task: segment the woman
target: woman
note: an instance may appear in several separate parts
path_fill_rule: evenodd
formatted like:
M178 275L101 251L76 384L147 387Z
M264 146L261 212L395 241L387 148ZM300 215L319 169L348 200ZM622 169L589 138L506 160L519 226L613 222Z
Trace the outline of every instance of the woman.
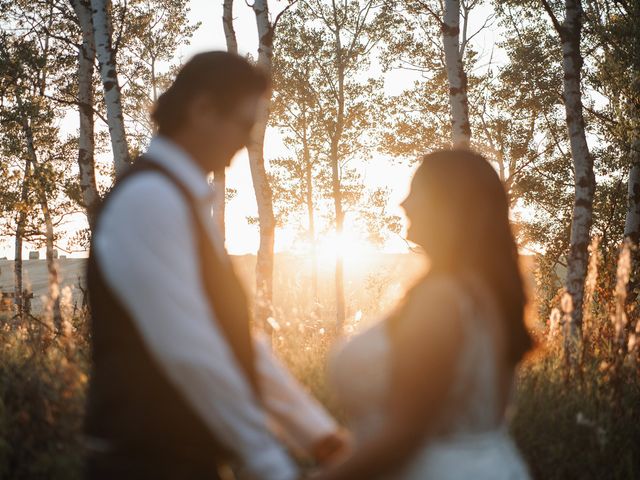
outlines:
M495 171L482 156L465 150L437 151L425 156L413 179L410 196L402 203L410 222L408 238L423 248L430 261L428 273L408 294L401 308L383 322L353 339L336 354L331 370L336 395L352 419L357 445L353 455L340 465L318 477L327 480L386 477L397 479L529 479L526 467L506 430L504 417L513 383L515 367L533 344L523 322L525 296L518 266L518 254L508 217L508 203L505 191Z

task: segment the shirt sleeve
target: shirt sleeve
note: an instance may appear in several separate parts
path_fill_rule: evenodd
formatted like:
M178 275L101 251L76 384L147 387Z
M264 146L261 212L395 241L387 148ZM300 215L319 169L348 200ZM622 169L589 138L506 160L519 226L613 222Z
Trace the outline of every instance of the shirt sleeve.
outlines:
M158 173L149 173L130 179L114 194L102 215L94 243L96 259L106 281L131 316L151 353L166 373L168 378L181 392L217 438L238 455L239 459L255 479L284 480L296 478L297 469L283 448L269 432L265 413L260 407L223 336L213 321L213 314L207 301L200 276L199 262L190 211L177 189Z
M338 426L335 421L328 413L287 370L274 355L264 337L256 337L255 348L261 389L266 410L276 429L286 442L294 448L309 453L316 442L337 430Z

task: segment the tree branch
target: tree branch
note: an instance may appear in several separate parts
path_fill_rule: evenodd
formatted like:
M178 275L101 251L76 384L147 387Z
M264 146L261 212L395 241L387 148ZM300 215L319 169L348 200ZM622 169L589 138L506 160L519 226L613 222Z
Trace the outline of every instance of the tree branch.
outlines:
M558 33L558 34L562 35L563 33L563 28L562 26L555 15L552 9L547 0L540 0L542 4L543 7L549 16L552 22L554 27Z

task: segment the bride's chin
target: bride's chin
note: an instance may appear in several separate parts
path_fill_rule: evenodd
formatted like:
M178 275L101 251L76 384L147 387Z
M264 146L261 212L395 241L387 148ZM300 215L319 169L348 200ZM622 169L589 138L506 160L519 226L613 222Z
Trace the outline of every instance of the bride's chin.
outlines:
M417 246L422 247L419 235L416 235L416 233L414 229L410 225L407 230L407 233L405 239L409 241Z

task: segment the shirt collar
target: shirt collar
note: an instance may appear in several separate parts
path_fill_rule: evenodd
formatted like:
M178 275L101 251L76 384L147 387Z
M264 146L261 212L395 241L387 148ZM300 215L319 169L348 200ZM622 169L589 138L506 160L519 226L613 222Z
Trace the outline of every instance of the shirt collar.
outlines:
M184 149L171 140L163 136L157 135L152 138L146 153L146 157L151 161L155 162L166 168L180 180L192 193L197 199L211 201L214 194L212 187L207 180L207 174Z

